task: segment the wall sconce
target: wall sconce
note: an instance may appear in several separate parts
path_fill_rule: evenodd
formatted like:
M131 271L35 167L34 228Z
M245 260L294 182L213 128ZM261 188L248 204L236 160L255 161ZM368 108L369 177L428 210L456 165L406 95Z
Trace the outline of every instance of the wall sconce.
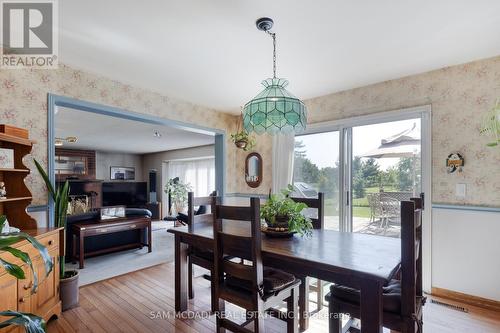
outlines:
M455 171L462 172L462 171L464 164L464 159L461 154L457 152L458 153L451 153L446 160L446 164L447 172L451 174L455 172Z

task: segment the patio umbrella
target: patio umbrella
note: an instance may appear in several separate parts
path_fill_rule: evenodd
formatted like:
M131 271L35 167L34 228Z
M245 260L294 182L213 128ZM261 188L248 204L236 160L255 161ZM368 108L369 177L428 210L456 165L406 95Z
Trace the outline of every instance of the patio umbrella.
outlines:
M381 144L379 147L359 156L362 157L379 159L386 158L403 158L407 157L412 158L413 162L412 185L413 183L413 194L416 194L416 176L415 172L416 166L416 156L420 155L421 145L420 135L415 122L412 127L402 132L381 140Z

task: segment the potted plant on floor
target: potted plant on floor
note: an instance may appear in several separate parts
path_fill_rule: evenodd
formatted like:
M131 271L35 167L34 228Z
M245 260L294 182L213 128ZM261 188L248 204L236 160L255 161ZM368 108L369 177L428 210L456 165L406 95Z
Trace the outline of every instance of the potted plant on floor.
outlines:
M62 310L64 311L72 308L78 306L79 300L79 274L77 270L66 270L65 267L66 239L66 232L64 229L64 242L63 240L64 247L62 250L63 256L59 257L60 271L60 292L62 304ZM34 160L36 166L44 181L48 191L54 202L54 215L55 227L60 228L66 228L66 223L69 195L69 183L67 180L62 187L60 186L55 190L51 183L47 174L38 161Z
M185 205L186 207L188 196L188 192L192 190L190 184L185 184L180 181L179 176L174 178L170 179L165 187L165 193L169 195L172 203L171 215L174 216L179 213L183 212Z
M42 245L34 238L23 232L2 232L4 226L6 222L6 215L0 215L0 254L9 253L19 259L31 269L33 276L33 282L31 294L36 293L38 286L37 275L35 271L30 257L27 253L10 246L22 240L27 240L34 247L38 250L43 260L47 277L52 270L53 266L51 258L46 248ZM7 320L0 322L0 329L6 327L13 325L24 327L25 331L29 333L38 333L45 332L46 328L45 320L33 314L9 310L5 311L0 311L0 316L9 317ZM0 267L3 267L7 273L21 280L26 278L24 271L19 265L9 262L5 259L0 257Z
M290 195L293 191L293 186L289 184L286 189L281 190L281 194L270 195L267 201L261 208L261 217L265 220L266 224L262 226L262 230L267 236L274 237L290 237L297 233L302 236L310 236L313 228L311 220L302 214L303 210L308 207L306 204L293 201L290 197Z

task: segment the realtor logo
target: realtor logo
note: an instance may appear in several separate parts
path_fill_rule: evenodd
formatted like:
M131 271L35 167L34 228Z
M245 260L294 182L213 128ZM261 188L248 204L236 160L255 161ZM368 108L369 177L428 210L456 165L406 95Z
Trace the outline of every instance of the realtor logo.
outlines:
M24 68L28 67L43 68L57 68L57 51L58 41L56 33L57 31L57 0L43 0L22 1L16 0L0 0L1 7L1 12L0 16L2 21L1 28L1 57L2 55L0 66L3 68Z

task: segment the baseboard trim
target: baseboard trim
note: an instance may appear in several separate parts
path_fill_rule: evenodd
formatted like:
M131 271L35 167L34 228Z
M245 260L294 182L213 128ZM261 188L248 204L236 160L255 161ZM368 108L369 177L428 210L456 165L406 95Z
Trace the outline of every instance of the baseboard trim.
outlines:
M500 311L500 301L497 301L475 296L470 295L445 289L441 288L432 287L431 291L433 296L435 296L449 299L478 307L496 311Z

